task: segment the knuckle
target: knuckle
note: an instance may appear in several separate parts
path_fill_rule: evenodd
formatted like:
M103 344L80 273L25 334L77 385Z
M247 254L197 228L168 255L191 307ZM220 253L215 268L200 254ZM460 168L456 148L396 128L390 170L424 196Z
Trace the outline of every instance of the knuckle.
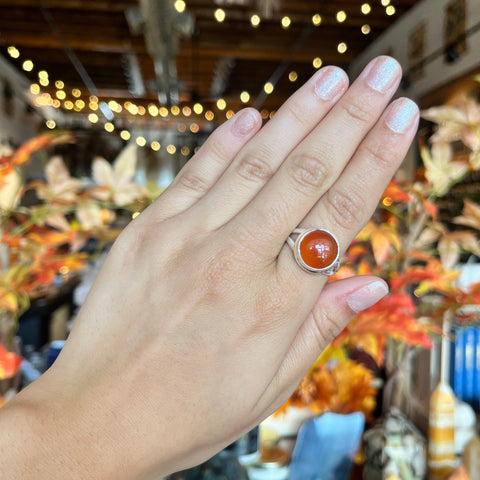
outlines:
M268 152L264 153L258 151L253 154L248 152L240 161L237 168L237 172L239 176L251 182L266 182L273 174L273 170L272 166L268 160L269 156Z
M312 311L313 333L320 349L323 349L341 332L343 328L340 324L335 316L333 316L331 311L327 310L320 312L320 308L317 307Z
M330 191L325 197L330 218L337 226L344 230L348 230L360 224L362 220L364 207L364 201L357 192L352 192Z
M200 194L204 194L209 188L209 186L205 179L193 172L188 170L178 177L178 185L186 189L194 192Z
M369 163L376 165L385 166L391 163L392 154L393 154L385 144L380 144L378 143L374 145L369 144L365 144L361 149L361 153L366 156L370 160L374 160Z
M306 188L311 189L316 189L326 182L330 174L330 170L326 161L318 156L307 153L298 153L292 159L292 178L301 191Z
M305 115L305 109L296 103L292 101L285 103L284 107L288 116L290 116L296 124L298 124L302 127L309 127L308 116L309 115Z
M357 100L353 102L342 103L342 107L346 113L348 117L358 123L364 125L369 124L372 118L372 112L370 106L366 103L361 102Z

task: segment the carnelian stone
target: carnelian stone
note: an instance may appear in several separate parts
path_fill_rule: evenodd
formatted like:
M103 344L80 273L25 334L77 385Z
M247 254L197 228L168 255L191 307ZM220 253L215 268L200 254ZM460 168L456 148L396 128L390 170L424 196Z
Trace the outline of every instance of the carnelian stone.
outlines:
M300 241L299 250L301 257L306 265L316 269L322 269L327 268L334 263L338 255L338 246L332 235L325 231L321 230L315 230L305 235L306 236Z

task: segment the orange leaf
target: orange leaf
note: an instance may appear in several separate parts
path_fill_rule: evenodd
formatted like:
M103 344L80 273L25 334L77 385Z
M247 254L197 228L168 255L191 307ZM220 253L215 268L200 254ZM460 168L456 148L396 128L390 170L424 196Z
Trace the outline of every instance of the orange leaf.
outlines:
M0 380L11 378L15 376L19 369L22 362L22 358L13 352L7 351L3 344L0 344Z

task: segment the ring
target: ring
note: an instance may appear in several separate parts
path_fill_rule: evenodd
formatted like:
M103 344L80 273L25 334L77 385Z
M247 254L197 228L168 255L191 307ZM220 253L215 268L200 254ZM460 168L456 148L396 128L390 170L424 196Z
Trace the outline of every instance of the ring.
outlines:
M340 266L340 247L337 238L328 230L316 228L304 229L299 228L294 230L287 240L287 243L293 251L294 257L298 265L307 272L329 276L334 275L338 270Z

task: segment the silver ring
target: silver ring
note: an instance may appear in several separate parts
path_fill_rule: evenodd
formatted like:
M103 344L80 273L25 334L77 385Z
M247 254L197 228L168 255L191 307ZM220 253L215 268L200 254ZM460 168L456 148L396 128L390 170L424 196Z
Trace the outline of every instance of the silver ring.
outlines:
M296 228L287 239L287 243L291 248L297 263L302 269L310 273L332 276L337 272L340 266L340 246L338 240L330 231L319 228L308 228L310 229Z

